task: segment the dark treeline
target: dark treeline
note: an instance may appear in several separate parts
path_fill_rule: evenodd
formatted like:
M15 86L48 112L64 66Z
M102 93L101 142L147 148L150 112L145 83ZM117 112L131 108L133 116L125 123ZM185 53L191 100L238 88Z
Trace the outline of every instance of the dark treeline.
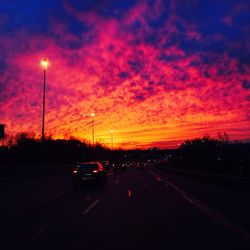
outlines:
M250 176L250 143L230 143L227 135L226 134L216 139L214 139L207 136L198 139L190 140L185 141L168 159L168 165L172 167L193 170L216 173L233 175L238 176Z
M140 160L144 161L151 160L160 160L161 164L167 167L201 171L242 176L250 176L250 143L233 143L229 142L229 137L225 134L219 135L217 140L208 136L192 140L186 140L178 149L170 150L160 150L157 148L153 148L146 150L111 150L98 143L93 147L89 143L83 142L73 138L66 140L55 140L48 138L42 143L27 133L20 133L12 140L6 140L5 146L0 146L0 164L33 163L74 163L83 161L100 160L118 161L135 160Z
M48 137L42 144L40 140L35 139L27 133L19 133L14 139L7 143L7 145L0 147L0 162L3 163L68 163L80 161L92 160L96 160L100 159L105 158L108 154L110 150L104 147L100 144L96 144L94 148L89 143L82 142L76 139L67 139L69 140L60 139L54 140Z
M108 160L112 162L118 161L137 160L146 160L149 158L158 158L154 155L155 150L148 150L148 154L140 150L131 150L127 151L123 150L111 150L97 142L94 147L90 144L73 138L65 139L60 139L54 140L48 137L43 143L39 140L35 139L33 135L28 133L20 133L13 137L6 138L5 146L0 147L0 163L14 164L19 163L73 163L85 161L100 160Z

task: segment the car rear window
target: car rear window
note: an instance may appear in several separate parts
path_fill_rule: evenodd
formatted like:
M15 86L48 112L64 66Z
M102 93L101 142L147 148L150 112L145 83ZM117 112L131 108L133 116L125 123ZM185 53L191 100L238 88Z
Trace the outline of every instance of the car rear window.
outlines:
M96 164L80 164L80 168L83 169L87 169L85 170L90 169L97 169L98 167L98 165Z

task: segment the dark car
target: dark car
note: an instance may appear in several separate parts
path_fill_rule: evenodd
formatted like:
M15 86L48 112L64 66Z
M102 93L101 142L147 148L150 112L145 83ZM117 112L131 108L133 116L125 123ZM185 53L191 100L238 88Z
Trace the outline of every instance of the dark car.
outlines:
M117 163L113 163L113 171L116 172L121 172L126 170L126 168L125 163L121 162L115 162Z
M101 161L102 166L103 164L104 170L108 172L111 168L109 161Z
M78 164L79 165L75 168L74 169L72 173L72 182L73 188L77 188L78 187L82 184L87 183L105 183L106 179L106 173L105 173L103 165L99 162L95 161L97 162L85 162Z

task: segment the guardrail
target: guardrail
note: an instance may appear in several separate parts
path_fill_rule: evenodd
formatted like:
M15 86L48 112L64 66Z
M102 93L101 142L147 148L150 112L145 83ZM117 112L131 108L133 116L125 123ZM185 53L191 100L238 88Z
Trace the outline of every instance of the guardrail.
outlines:
M250 178L237 176L219 174L215 173L203 172L199 171L182 169L170 167L168 167L164 164L162 167L159 163L155 166L166 171L171 172L176 174L188 176L196 179L200 179L208 181L217 183L218 184L229 184L233 187L247 188L248 190L250 187Z

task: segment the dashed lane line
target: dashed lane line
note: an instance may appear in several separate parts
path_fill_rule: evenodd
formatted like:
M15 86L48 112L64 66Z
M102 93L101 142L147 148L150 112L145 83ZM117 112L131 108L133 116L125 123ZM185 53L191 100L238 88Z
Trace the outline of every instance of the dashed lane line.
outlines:
M159 177L157 176L156 176L155 175L155 179L160 182L163 180Z
M85 202L87 202L92 199L91 197L87 197L84 201Z
M40 227L37 232L36 231L32 238L32 240L36 240L42 236L45 232L47 228L47 227L48 226L44 225Z
M100 199L95 200L87 209L85 209L82 213L82 215L85 215L89 213L100 201Z
M0 217L0 222L12 217L17 216L28 211L41 205L51 201L70 192L72 191L72 187L71 189L66 190L62 192L55 194L49 198L47 199L42 200L35 203L28 207L20 209L12 213L2 217ZM113 173L108 173L107 176L109 176L113 175Z

